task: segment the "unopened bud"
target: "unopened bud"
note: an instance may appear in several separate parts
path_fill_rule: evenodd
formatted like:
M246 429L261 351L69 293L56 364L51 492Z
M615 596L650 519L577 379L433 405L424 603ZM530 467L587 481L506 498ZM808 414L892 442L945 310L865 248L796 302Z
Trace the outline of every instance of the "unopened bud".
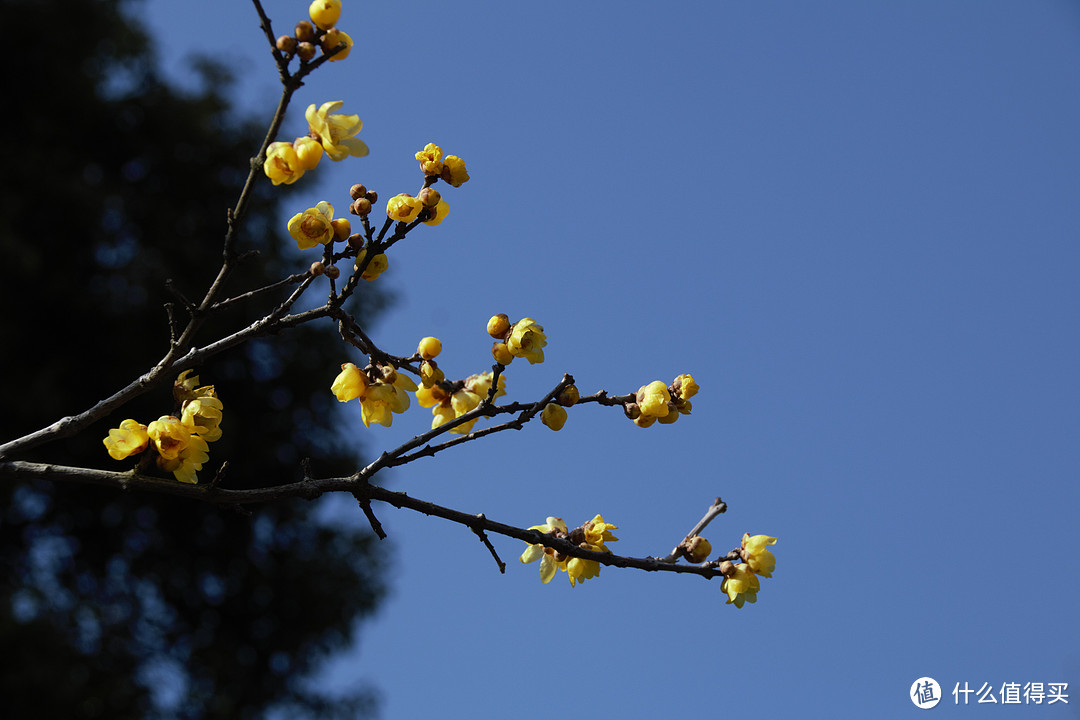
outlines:
M326 276L331 279L337 279L340 275L340 270L335 266L331 266L325 269Z
M719 566L719 571L726 576L731 577L734 573L735 569L735 565L730 561L723 561Z
M362 184L354 184L350 189L350 197L354 200L361 199L359 198L364 197L367 191L366 187Z
M350 213L362 216L366 216L371 212L372 204L366 197L362 197L353 201L350 206Z
M312 263L309 269L310 274L314 276L318 276L323 274L326 269L325 265L321 261L317 261Z
M297 48L298 42L295 38L287 35L283 35L277 39L276 44L277 49L283 53L287 54L291 54L295 52Z
M556 401L561 405L565 407L570 407L577 403L580 398L580 394L575 385L570 385L562 389L556 398Z
M355 233L349 236L348 241L349 246L357 250L362 249L365 243L365 236L359 233Z
M682 549L685 558L692 563L700 563L706 561L712 552L711 544L704 538L700 536L695 536L684 542Z
M506 337L511 326L507 314L499 314L491 317L487 324L487 331L491 337L498 339Z
M303 61L309 61L316 55L316 49L315 45L309 42L300 42L297 47L296 54Z
M505 366L510 364L513 360L513 356L504 342L495 342L492 347L492 355L495 361L500 364Z
M418 196L425 207L433 208L438 204L441 199L441 195L435 188L427 187L421 190Z
M369 190L364 196L369 202L373 204L377 202L378 198L377 192L373 190Z
M654 416L650 415L640 415L634 419L634 423L640 427L645 428L650 427L658 419Z
M301 43L310 43L314 41L315 37L314 29L311 23L306 21L300 21L295 28L295 39Z
M419 342L417 352L424 360L432 360L440 354L442 349L442 343L438 338L432 337L425 337Z
M340 241L344 241L348 239L351 233L351 222L346 218L337 218L330 221L334 231L335 240Z

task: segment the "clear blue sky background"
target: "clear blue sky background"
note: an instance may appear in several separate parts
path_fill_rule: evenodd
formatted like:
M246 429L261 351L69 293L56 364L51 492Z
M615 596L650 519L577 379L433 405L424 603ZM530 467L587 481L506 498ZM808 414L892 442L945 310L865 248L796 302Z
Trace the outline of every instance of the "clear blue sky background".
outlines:
M611 408L577 407L560 434L536 424L397 470L385 482L416 496L525 527L559 514L573 526L599 512L620 527L614 550L631 555L665 554L720 494L731 508L706 534L723 553L746 532L778 535L776 572L752 607L725 606L718 581L613 569L573 590L563 574L542 587L536 567L517 564L521 543L495 539L510 567L504 577L470 531L393 508L376 508L393 539L393 594L363 631L357 652L326 668L325 686L376 685L386 718L590 715L594 717L907 717L922 713L907 698L913 680L932 675L946 690L935 716L1080 717L1080 546L1076 516L1080 499L1080 3L1063 0L600 2L421 2L347 2L340 26L358 42L350 58L319 72L302 91L284 139L301 132L305 105L340 99L363 118L370 157L322 167L300 181L294 212L326 199L345 212L349 184L362 181L384 198L420 187L413 153L431 140L465 159L473 180L445 193L452 211L440 228L422 227L394 250L383 282L399 299L372 331L381 347L407 355L424 334L442 337L446 373L457 378L490 366L484 322L495 312L537 318L550 334L546 364L510 366L510 399L534 400L570 371L583 391L622 393L690 371L702 386L690 418L642 431ZM187 53L207 50L235 67L245 108L269 116L278 95L276 75L249 3L150 1L143 14L158 37L160 57L182 81ZM955 683L1070 682L1068 706L953 706ZM391 447L429 426L429 412L415 407L391 427L354 432L369 453ZM266 0L279 34L307 14L303 0ZM327 512L347 523L363 520L344 500ZM355 356L327 358L327 386L338 364Z

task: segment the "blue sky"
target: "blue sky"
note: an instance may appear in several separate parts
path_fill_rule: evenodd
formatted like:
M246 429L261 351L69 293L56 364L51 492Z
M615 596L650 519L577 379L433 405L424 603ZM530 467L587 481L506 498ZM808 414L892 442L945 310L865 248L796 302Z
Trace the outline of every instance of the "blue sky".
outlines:
M358 651L328 667L321 681L332 688L371 683L382 691L383 717L590 714L594 717L913 716L922 713L906 698L915 678L933 676L947 693L936 716L1079 717L1080 700L1080 544L1075 510L1080 500L1080 3L977 0L760 2L346 3L340 26L357 41L351 57L316 74L301 92L283 140L301 132L305 105L338 99L363 118L370 157L323 165L300 181L294 212L326 199L344 211L349 185L361 181L385 198L420 187L413 153L431 140L466 160L473 180L446 193L451 215L395 247L382 282L399 296L371 333L383 348L406 355L425 334L442 338L446 374L460 378L490 365L484 324L492 313L535 317L548 331L547 363L508 369L510 399L534 400L570 371L583 393L628 391L690 371L702 386L691 415L672 426L638 429L611 408L575 407L563 432L530 425L394 471L384 482L419 497L525 527L559 514L574 526L598 512L619 526L617 552L639 556L669 552L718 494L731 508L705 533L720 552L736 546L744 531L776 535L778 566L752 607L725 606L718 582L605 568L600 578L572 590L564 575L542 587L536 567L519 565L520 543L496 540L506 576L467 529L407 512L376 508L393 540L393 594L362 632ZM269 116L278 97L276 75L249 3L148 1L143 14L157 35L160 57L182 81L188 52L209 51L237 69L243 106ZM1070 682L1070 705L955 707L950 690L964 681L974 688L1011 682ZM429 426L428 411L415 407L391 427L354 432L370 453L394 446ZM306 2L265 1L279 34L306 15ZM344 500L327 512L346 522L364 521ZM328 386L337 364L357 357L328 358Z

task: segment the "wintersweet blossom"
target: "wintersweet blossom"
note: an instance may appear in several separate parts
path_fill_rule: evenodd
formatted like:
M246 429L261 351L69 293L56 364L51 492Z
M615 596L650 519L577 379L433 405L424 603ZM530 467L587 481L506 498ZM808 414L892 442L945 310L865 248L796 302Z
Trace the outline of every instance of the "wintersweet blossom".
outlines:
M181 422L192 429L193 433L198 435L207 442L213 442L221 438L222 432L220 425L223 415L223 404L219 398L207 396L209 397L198 397L187 401L182 405Z
M567 417L567 411L561 406L554 403L547 403L541 413L541 422L546 426L555 431L561 430L565 424Z
M183 450L174 458L157 457L157 467L166 472L171 472L178 481L190 484L196 484L198 480L196 472L202 469L203 465L208 459L208 445L206 439L194 434L189 436L188 441Z
M640 388L637 394L637 403L643 416L662 418L669 414L670 392L662 381L654 381Z
M440 175L443 180L454 187L459 187L464 183L470 179L463 160L455 155L448 155L443 160L443 167Z
M304 173L304 169L292 143L286 142L272 142L267 149L267 156L263 166L265 175L271 180L274 185L295 183Z
M415 158L419 161L422 172L427 176L438 176L442 173L443 167L442 156L443 158L443 149L433 143L428 143L423 150L415 153Z
M389 199L387 203L386 211L387 215L390 219L402 222L410 222L416 219L423 207L422 203L419 199L407 194L403 193Z
M190 427L184 425L180 419L174 416L161 416L158 420L151 422L147 427L147 432L159 455L166 460L176 459L189 443L192 433Z
M327 30L331 28L336 24L340 17L342 8L342 4L341 0L314 0L309 7L309 15L313 23L319 28L323 30Z
M491 390L492 374L491 371L470 376L463 381L458 389L454 390L450 383L440 382L417 389L416 393L418 402L421 407L432 407L433 420L431 427L434 429L475 409L487 396ZM468 434L479 418L474 418L452 428L449 432L456 434ZM500 375L494 398L505 395L505 376Z
M362 397L368 385L368 378L354 363L343 363L341 367L341 371L332 383L331 390L339 402L345 402Z
M672 395L682 400L688 400L699 392L699 387L692 375L684 373L676 377L672 383L671 387Z
M133 419L126 419L121 423L119 428L110 429L108 435L103 441L110 456L116 460L121 460L144 451L148 445L150 438L147 432L147 427Z
M372 281L376 279L384 272L388 269L389 264L387 256L382 253L378 253L371 258L361 275L361 279ZM354 269L360 267L363 260L366 256L366 249L360 251L354 263Z
M367 428L374 423L390 427L393 413L404 413L410 405L409 392L416 392L417 385L405 375L390 369L383 380L369 386L361 398L361 418Z
M749 568L762 577L770 578L776 564L776 558L766 546L776 544L777 538L764 535L757 535L751 536L745 532L742 541L740 555Z
M335 28L332 28L326 32L321 41L320 46L324 54L328 55L332 52L340 45L345 46L328 58L331 62L343 60L349 55L354 43L351 37L346 33Z
M310 136L303 136L294 141L293 146L298 162L299 167L304 171L314 170L319 163L324 152L322 145L318 140Z
M547 584L555 575L558 569L566 570L567 556L562 556L557 559L555 551L540 544L528 544L525 550L519 558L522 563L531 563L541 559L540 574L542 583ZM543 534L549 534L559 537L565 537L568 533L567 526L561 518L555 517L548 517L545 524L533 526L527 529L538 531Z
M367 155L369 151L365 143L354 136L362 129L362 122L357 115L334 114L334 111L342 107L343 101L325 102L317 108L314 104L308 106L305 115L312 137L318 139L329 157L336 162L350 156L361 157Z
M299 249L304 250L312 248L320 244L324 245L332 242L335 236L335 229L333 225L334 207L326 201L320 201L317 205L293 216L289 221L287 227L289 234L296 242Z
M721 591L729 595L726 604L733 604L738 608L742 608L745 602L755 603L757 598L757 593L760 589L760 583L756 575L747 563L743 563L733 566L731 574L726 576L721 586Z
M544 361L543 347L547 344L546 336L542 327L531 318L524 318L514 324L506 341L506 345L511 355L515 357L524 357L532 364L540 363Z
M427 208L428 215L428 219L424 220L424 224L431 226L438 226L447 217L449 209L449 205L444 199L440 199L434 207Z

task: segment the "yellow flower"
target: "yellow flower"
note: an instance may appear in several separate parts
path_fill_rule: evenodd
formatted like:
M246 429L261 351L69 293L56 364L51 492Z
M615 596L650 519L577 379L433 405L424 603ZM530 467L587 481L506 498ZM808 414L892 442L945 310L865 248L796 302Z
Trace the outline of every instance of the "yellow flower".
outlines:
M777 538L764 535L751 536L745 532L742 542L740 553L745 563L757 574L770 579L776 563L775 555L765 546L777 543Z
M427 209L430 215L429 219L422 221L429 226L437 226L445 219L448 214L449 206L445 200L441 199L436 206Z
M711 545L706 538L699 536L694 536L684 543L685 547L685 555L687 560L692 563L700 563L706 561L712 552Z
M445 376L442 370L432 361L423 361L420 365L420 375L422 383L425 388L431 388L445 380ZM427 407L431 405L421 405Z
M368 386L367 390L361 398L361 418L367 428L373 423L389 427L392 422L392 413L404 413L410 405L409 391L417 391L417 385L405 375L391 370L386 382L381 382Z
M674 395L681 400L688 400L699 392L699 387L692 376L689 374L680 374L673 382L671 388Z
M314 104L308 107L305 114L312 136L319 140L327 154L335 161L341 160L348 156L362 157L367 155L369 151L365 143L354 137L362 128L362 122L357 115L331 114L343 105L343 101L324 102L317 110Z
M176 459L189 443L191 435L191 429L183 424L180 419L173 416L162 416L157 420L150 423L147 428L147 432L159 455L166 460Z
M571 557L566 564L566 568L572 587L578 582L583 582L587 579L597 577L600 573L600 564L597 560L592 560L575 557ZM611 552L602 546L594 546L590 544L581 544L584 549L603 552Z
M432 143L428 143L423 150L416 153L415 157L420 163L421 169L426 176L438 176L442 173L443 167L442 157L443 153L442 148Z
M309 136L303 136L294 141L293 146L298 160L298 164L301 170L306 171L313 170L318 164L324 152L321 143L317 140Z
M430 387L423 387L416 391L418 402L422 407L433 407L432 430L475 409L487 396L491 388L492 372L468 376L457 391L451 392L448 384L434 384ZM468 434L479 418L474 419L454 427L449 432L456 434ZM505 395L505 377L500 375L495 398Z
M335 234L334 227L332 223L334 210L333 206L327 202L321 200L317 205L293 216L288 223L288 231L290 235L297 243L298 248L302 250L312 248L319 244L327 244L333 241Z
M506 343L509 352L515 357L524 357L532 364L544 362L544 355L543 348L547 343L543 328L530 318L525 318L514 324Z
M304 169L292 143L284 142L274 142L269 145L266 159L264 163L264 172L274 185L287 184L292 184L304 174Z
M384 254L380 253L373 256L361 275L361 279L372 281L376 279L384 272L388 269L388 257ZM359 268L366 255L367 250L365 249L360 251L354 263L354 268Z
M389 218L403 222L410 222L414 220L423 208L423 204L419 199L403 193L391 198L387 203L387 207L386 211Z
M341 0L316 0L309 6L309 14L313 23L322 30L327 30L333 27L339 19L341 14L342 6Z
M417 352L423 360L432 360L440 354L442 349L442 342L437 338L428 336L424 338L419 342Z
M339 61L345 59L349 55L354 43L351 37L346 33L335 28L332 28L326 32L321 41L321 48L324 54L329 54L342 43L346 46L329 58L330 61Z
M452 155L448 155L443 160L443 167L440 175L443 180L454 187L459 187L464 183L470 179L463 160L456 156Z
M555 551L542 545L536 544L528 544L525 550L519 559L523 563L530 563L541 559L540 573L542 583L547 584L555 575L558 569L566 570L567 558L557 559ZM529 530L536 530L543 534L551 534L557 537L565 537L567 533L567 526L561 518L548 516L546 524L529 527Z
M491 317L487 324L487 331L494 339L504 339L511 327L507 314L498 314Z
M670 396L669 391L662 381L654 381L649 384L640 388L637 394L637 402L640 408L642 416L662 418L668 415L669 411Z
M157 460L157 464L160 469L166 472L171 472L178 481L190 484L196 484L198 480L196 471L201 470L203 465L208 459L208 446L206 440L196 435L190 435L188 443L175 459L167 459L161 456Z
M604 545L604 543L619 540L609 531L618 527L614 525L605 522L599 513L593 519L582 526L585 533L586 542L593 545Z
M103 441L110 456L116 460L122 460L145 450L150 440L146 426L132 419L126 419L121 423L119 428L110 429L108 436Z
M563 407L554 403L547 403L541 413L541 422L546 426L555 431L561 430L565 424L567 417L567 412Z
M223 414L223 403L216 397L201 397L184 402L182 407L181 422L204 440L208 442L213 442L219 439L222 435L220 424Z
M346 402L363 396L368 385L368 378L354 363L346 363L341 365L341 371L334 380L331 389L339 402Z
M760 586L760 582L757 577L747 564L743 563L733 567L732 574L727 576L722 583L721 590L729 596L726 604L735 604L736 608L741 608L745 602L755 603Z

